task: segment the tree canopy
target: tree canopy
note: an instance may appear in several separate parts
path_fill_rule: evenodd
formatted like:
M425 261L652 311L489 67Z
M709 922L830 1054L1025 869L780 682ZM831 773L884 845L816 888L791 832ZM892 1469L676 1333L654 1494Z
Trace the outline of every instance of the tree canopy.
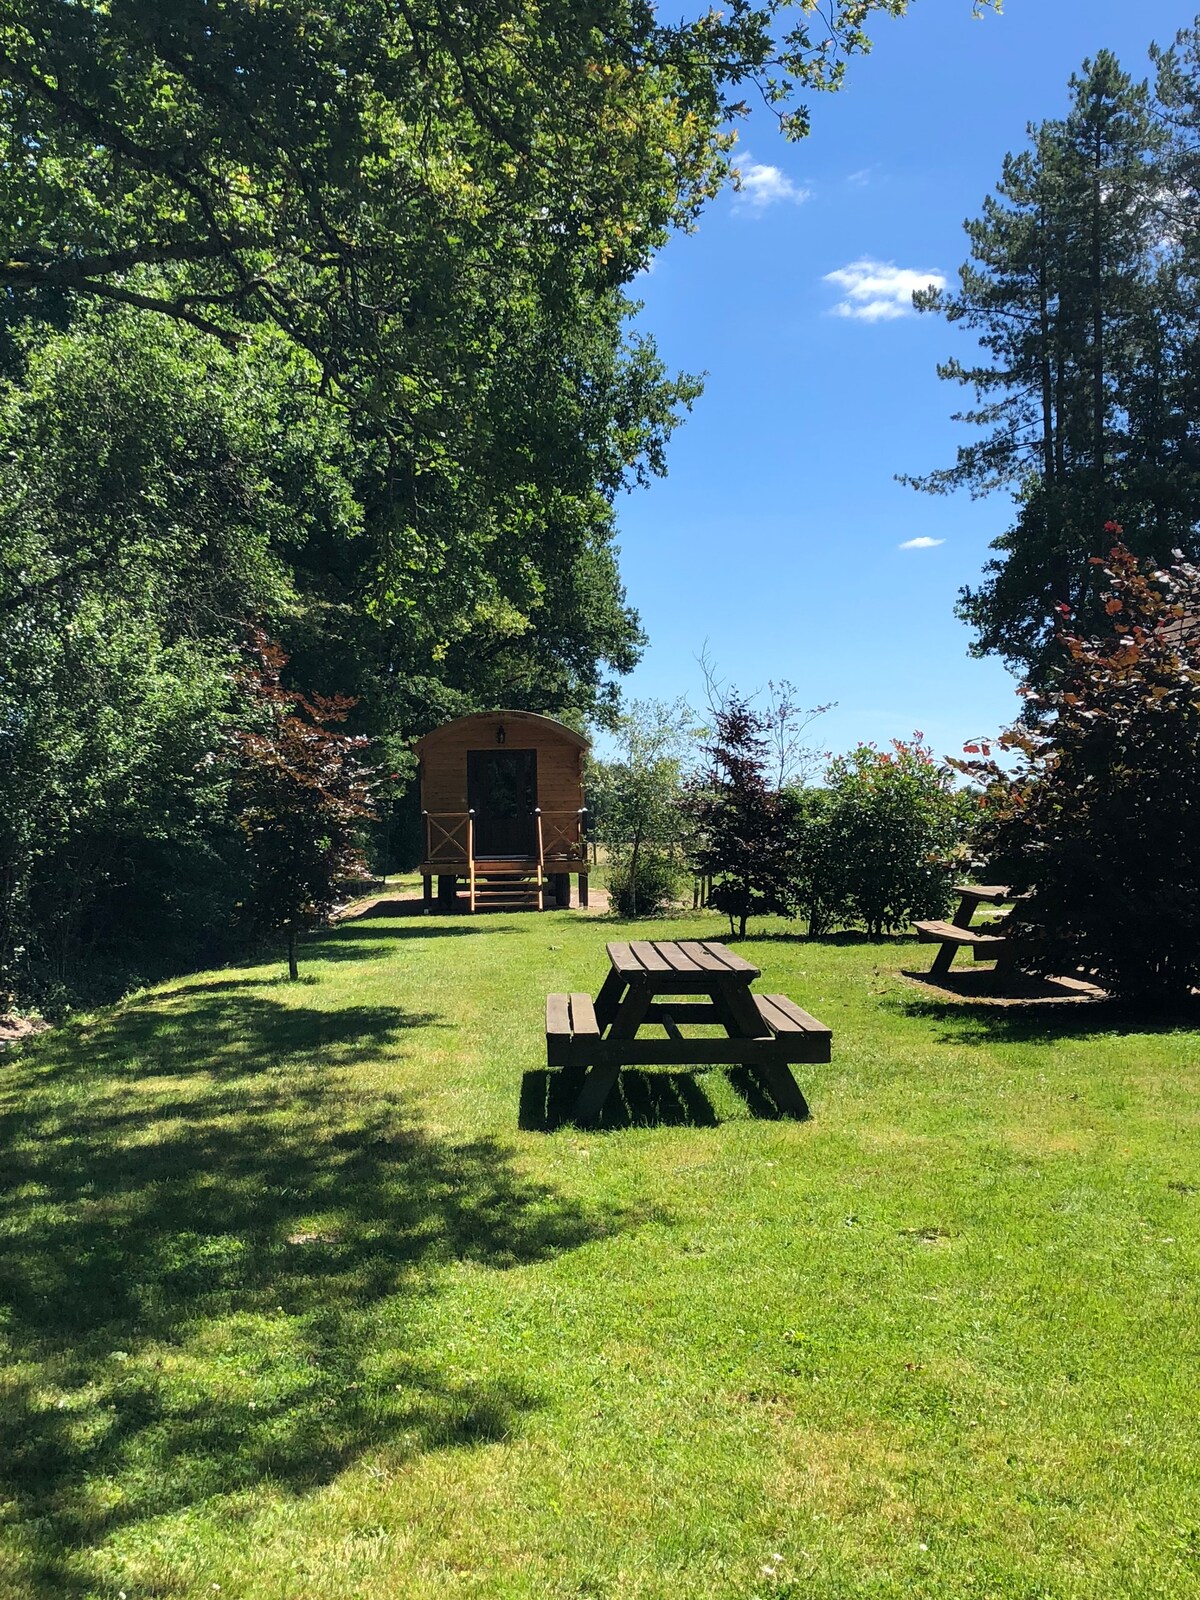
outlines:
M766 99L791 136L806 131L805 92L836 86L874 15L903 13L906 0L836 0L821 14L802 0L741 0L677 23L634 0L0 0L0 745L0 815L7 819L0 875L0 965L16 988L61 987L102 948L137 976L230 928L252 872L228 750L248 715L234 667L247 624L261 628L289 658L281 694L352 699L346 736L367 736L402 790L412 738L447 717L499 702L584 720L614 717L617 677L635 664L644 638L621 583L613 540L616 495L665 468L667 442L700 385L665 369L649 338L631 331L630 285L674 229L687 228L729 175L732 128L751 94Z
M997 653L1036 679L1059 663L1054 641L1057 606L1096 619L1100 602L1092 557L1107 552L1106 522L1120 521L1132 549L1166 560L1173 548L1195 551L1200 499L1196 246L1197 224L1190 139L1194 139L1195 38L1186 33L1173 53L1161 53L1157 100L1146 82L1135 82L1105 50L1072 79L1068 114L1031 128L1029 149L1006 158L1000 182L979 218L965 225L972 249L956 292L923 292L915 297L921 309L940 312L978 337L984 357L972 366L953 360L938 368L941 376L973 391L977 404L958 416L979 431L950 467L910 481L934 493L965 487L977 495L1008 488L1017 497L1016 521L997 541L981 587L962 591L959 614L976 628L978 653Z
M1026 694L1027 717L997 741L1007 755L1006 770L983 751L961 766L985 788L981 841L996 872L1025 896L1020 912L1023 964L1046 975L1083 971L1123 998L1184 1004L1200 980L1200 805L1200 568L1183 560L1158 570L1119 543L1095 565L1105 620L1089 632L1063 617L1055 640L1063 662L1052 685Z

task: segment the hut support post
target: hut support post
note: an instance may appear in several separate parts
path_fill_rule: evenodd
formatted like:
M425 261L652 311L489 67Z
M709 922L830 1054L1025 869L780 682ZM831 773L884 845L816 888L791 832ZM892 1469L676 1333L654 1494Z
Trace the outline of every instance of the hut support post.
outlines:
M467 854L469 905L470 912L474 914L476 910L476 883L474 833L474 825L475 813L473 809L468 811L467 826Z

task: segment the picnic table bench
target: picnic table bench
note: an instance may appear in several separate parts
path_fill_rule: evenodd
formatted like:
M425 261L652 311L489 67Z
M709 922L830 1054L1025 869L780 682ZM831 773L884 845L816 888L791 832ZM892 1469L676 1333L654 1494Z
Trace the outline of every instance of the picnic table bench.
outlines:
M783 995L756 995L749 988L761 970L716 941L632 941L607 944L610 969L595 1001L588 994L550 994L546 1003L547 1065L565 1069L581 1079L573 1120L583 1123L596 1119L623 1066L744 1065L758 1070L781 1110L803 1119L809 1108L789 1068L791 1064L828 1062L831 1058L831 1030ZM726 1036L686 1037L681 1027L694 1023L722 1025ZM639 1030L646 1024L661 1026L666 1037L639 1037Z
M1014 958L1013 941L1003 932L993 931L997 923L972 928L973 917L981 904L1001 905L1014 899L1008 885L969 885L961 884L953 887L961 899L952 921L928 920L915 923L920 942L936 942L941 946L930 968L930 975L943 975L948 972L959 948L971 948L975 960L996 959L996 973L1004 973L1012 967Z

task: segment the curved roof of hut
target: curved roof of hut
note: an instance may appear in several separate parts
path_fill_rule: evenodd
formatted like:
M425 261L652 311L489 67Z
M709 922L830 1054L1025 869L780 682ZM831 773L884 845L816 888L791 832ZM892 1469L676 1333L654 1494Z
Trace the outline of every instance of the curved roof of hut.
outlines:
M529 725L561 737L566 742L580 749L590 749L590 741L562 722L540 714L520 710L500 709L493 711L470 714L441 725L414 742L414 748L420 755L431 744L454 731L467 729L471 724L478 724L481 728L501 722L508 724ZM488 744L495 742L489 738Z

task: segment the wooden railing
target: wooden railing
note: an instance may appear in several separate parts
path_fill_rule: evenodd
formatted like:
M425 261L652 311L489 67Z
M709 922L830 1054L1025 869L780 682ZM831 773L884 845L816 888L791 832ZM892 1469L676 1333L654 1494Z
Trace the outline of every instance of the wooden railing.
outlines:
M553 873L575 864L587 864L584 830L585 810L546 812L536 807L534 814L539 907L545 909L546 875L547 868ZM476 909L475 813L474 809L461 813L423 813L426 825L426 861L430 866L457 873L466 870L471 911Z
M543 836L543 814L541 808L537 807L534 812L536 828L537 862L538 871L537 878L538 909L543 912L545 908L545 875L544 866L545 858Z
M462 866L468 864L473 855L473 811L461 813L433 813L426 811L424 815L427 827L426 860L432 864L450 866Z
M469 894L469 908L473 915L476 909L476 882L474 836L474 823L475 813L472 808L468 813L467 824L467 843Z
M586 844L584 834L585 808L573 811L539 812L539 828L540 860L555 863L568 863L586 862Z

